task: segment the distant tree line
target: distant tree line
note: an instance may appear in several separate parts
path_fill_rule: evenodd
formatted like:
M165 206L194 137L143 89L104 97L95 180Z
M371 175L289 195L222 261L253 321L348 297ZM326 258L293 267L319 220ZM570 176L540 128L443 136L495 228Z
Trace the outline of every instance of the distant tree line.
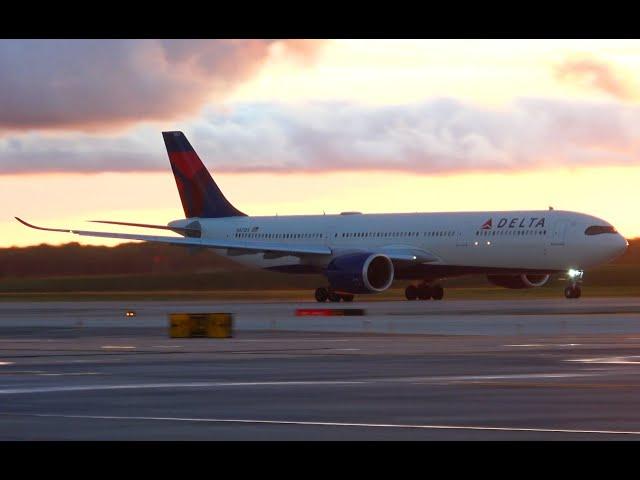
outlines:
M21 277L95 275L173 273L194 273L213 272L225 270L241 270L243 267L206 249L195 249L191 247L172 246L159 244L127 243L113 247L97 246L84 246L74 242L58 246L44 244L26 247L0 249L0 277Z
M35 246L0 249L0 278L15 277L82 276L100 275L205 273L227 271L243 271L248 270L228 259L220 256L207 249L140 243L126 243L114 247L94 246L83 246L77 243L69 243L58 246L43 244ZM613 263L617 264L640 264L640 238L630 240L630 247L624 255Z

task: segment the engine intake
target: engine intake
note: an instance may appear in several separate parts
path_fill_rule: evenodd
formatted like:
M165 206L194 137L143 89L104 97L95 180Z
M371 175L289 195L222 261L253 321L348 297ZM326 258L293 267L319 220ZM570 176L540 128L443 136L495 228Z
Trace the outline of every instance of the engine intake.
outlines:
M375 293L384 291L392 284L394 277L394 267L390 258L382 254L360 253L353 253L337 257L330 262L326 270L326 274L330 284L335 290L353 293Z
M520 289L538 287L542 287L549 279L549 274L521 274L519 275L487 275L488 282L499 286L512 289Z

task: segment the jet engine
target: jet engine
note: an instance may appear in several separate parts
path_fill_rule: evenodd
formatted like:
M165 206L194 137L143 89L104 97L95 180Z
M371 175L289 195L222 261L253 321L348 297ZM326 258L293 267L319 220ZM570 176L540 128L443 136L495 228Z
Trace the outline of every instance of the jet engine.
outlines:
M342 255L332 260L327 267L326 275L332 288L337 291L342 291L352 293L375 293L384 291L392 284L394 277L394 265L388 256L380 254L361 252Z
M519 275L487 275L488 281L495 285L512 289L520 289L538 287L542 287L549 279L549 274L521 274Z

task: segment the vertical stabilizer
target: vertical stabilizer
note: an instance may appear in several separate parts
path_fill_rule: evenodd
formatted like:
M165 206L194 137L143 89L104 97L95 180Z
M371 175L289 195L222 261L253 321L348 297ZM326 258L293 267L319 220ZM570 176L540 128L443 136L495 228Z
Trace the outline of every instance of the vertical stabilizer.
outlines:
M181 200L186 217L214 218L240 216L247 216L235 208L225 197L214 181L204 165L184 134L180 130L162 133Z

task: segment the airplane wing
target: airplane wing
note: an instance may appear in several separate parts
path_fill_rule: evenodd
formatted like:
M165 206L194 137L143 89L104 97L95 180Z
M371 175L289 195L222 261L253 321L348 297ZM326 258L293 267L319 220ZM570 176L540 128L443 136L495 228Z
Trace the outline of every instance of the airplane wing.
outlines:
M262 252L269 255L273 258L290 255L294 256L307 255L332 255L332 251L329 247L318 245L296 245L274 242L202 239L189 228L180 228L122 222L98 221L93 222L152 228L170 229L184 232L187 238L177 237L92 231L39 227L15 217L21 223L30 228L46 231L69 233L85 236L131 240L135 240L175 245L228 249L231 254L239 255ZM373 249L372 253L381 253L388 256L393 262L407 262L432 263L440 261L438 257L424 250L409 246L401 245L390 245Z
M330 255L333 251L325 246L297 245L285 244L274 242L254 242L231 240L216 240L197 238L187 238L164 236L91 231L38 227L27 222L17 217L15 217L19 222L28 227L40 230L69 233L85 236L133 240L137 240L175 245L194 246L208 248L221 248L247 251L247 253L256 252L279 252L291 255Z
M164 225L156 225L139 223L125 222L112 221L102 220L89 220L89 222L107 224L138 227L147 228L169 230L183 235L189 237L201 237L201 230L198 228L191 227L188 225L185 227L176 227Z

